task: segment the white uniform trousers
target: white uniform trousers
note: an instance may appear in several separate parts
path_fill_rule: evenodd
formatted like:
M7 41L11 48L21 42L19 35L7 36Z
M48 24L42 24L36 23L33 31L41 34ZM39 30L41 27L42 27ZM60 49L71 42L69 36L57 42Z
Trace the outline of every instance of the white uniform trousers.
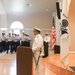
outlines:
M36 75L42 75L42 57L39 58L39 61L38 60L38 59L40 52L41 51L36 51L34 54L34 58L35 64L38 62L38 66L37 64L35 71L36 69Z

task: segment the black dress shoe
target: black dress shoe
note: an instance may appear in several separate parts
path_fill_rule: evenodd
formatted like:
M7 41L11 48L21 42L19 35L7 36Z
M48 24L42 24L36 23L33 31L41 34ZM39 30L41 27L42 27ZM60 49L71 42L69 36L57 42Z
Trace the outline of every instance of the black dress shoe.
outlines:
M13 52L10 53L13 54Z
M8 54L8 52L5 53Z
M42 58L46 58L46 56L42 56Z

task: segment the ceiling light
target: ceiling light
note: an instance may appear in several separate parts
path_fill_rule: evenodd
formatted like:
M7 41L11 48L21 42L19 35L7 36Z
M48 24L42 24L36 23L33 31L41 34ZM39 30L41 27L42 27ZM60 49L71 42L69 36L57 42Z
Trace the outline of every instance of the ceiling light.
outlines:
M29 7L33 6L31 4L27 4L28 8Z
M46 9L46 11L49 11L49 9Z

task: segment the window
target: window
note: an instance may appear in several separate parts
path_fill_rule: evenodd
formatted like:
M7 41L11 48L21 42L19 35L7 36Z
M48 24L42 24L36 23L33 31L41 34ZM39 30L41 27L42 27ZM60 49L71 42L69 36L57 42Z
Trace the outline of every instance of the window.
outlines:
M12 23L10 29L13 30L13 33L18 34L20 34L20 30L23 30L23 24L21 22L17 21L16 21Z

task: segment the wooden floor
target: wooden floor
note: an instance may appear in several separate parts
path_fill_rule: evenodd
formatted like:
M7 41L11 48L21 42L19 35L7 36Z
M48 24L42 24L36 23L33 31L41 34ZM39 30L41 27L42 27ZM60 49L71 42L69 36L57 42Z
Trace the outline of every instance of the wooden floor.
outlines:
M73 71L70 67L70 66L74 66L75 68L75 54L69 54L68 57L68 65L66 66L63 65L65 64L61 62L60 58L60 54L54 54L46 58L46 62L47 66L46 66L48 70L48 71L46 72L51 71L57 75L75 75L75 71Z
M55 73L58 72L57 69L58 67L60 72L61 69L59 68L63 68L65 70L64 66L63 65L60 61L60 57L59 59L60 55L58 54L54 54L46 58L44 58L42 59L43 69L43 75L60 75L62 75L58 73L58 74ZM16 54L0 54L0 75L17 75L16 72ZM75 57L75 54L70 54L69 57L69 62L68 66L72 66L75 66L75 59L74 61ZM32 70L33 74L34 75L36 75L35 69L35 65L33 62L33 72ZM73 72L72 69L71 69L68 67L68 71L69 69L72 73ZM75 73L73 74L70 75L75 75ZM57 68L54 67L57 66ZM64 74L63 73L63 75L64 75ZM65 73L65 75L66 75L66 74Z
M0 54L0 75L16 75L16 54Z

